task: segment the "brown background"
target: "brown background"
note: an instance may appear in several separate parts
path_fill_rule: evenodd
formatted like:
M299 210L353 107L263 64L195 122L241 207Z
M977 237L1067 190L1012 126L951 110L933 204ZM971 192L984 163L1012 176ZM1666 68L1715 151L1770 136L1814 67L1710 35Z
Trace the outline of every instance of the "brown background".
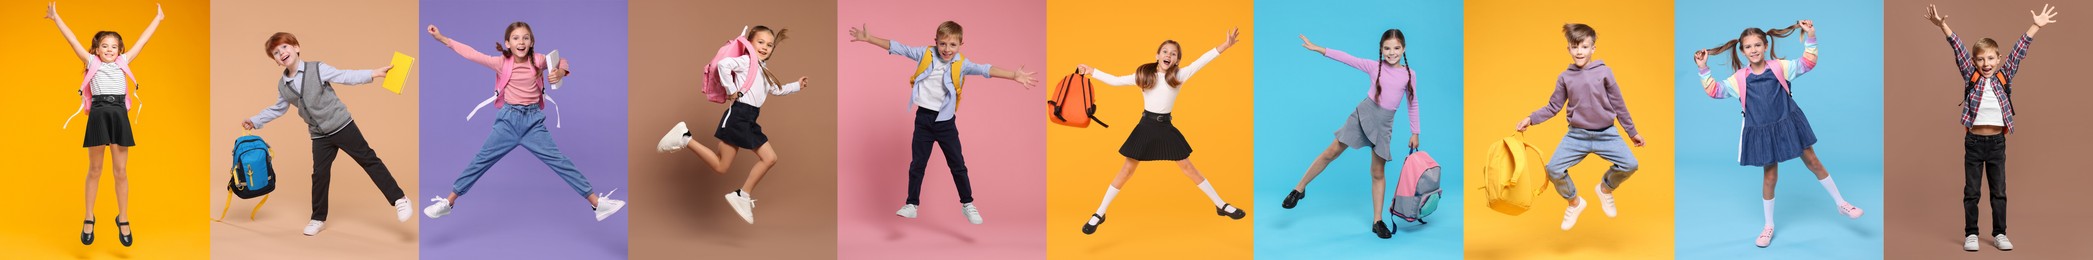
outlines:
M1885 128L1886 212L1886 257L1893 259L1971 258L1992 259L2011 258L2050 259L2081 258L2093 253L2086 245L2093 242L2093 226L2084 221L2093 211L2083 206L2090 192L2084 186L2093 180L2081 167L2088 143L2084 130L2093 125L2081 114L2090 107L2080 98L2093 94L2082 82L2072 82L2082 68L2072 63L2093 59L2093 54L2080 49L2093 39L2093 27L2080 19L2092 5L2070 4L2059 6L2060 22L2041 29L2015 79L2016 130L2008 136L2008 152L2009 232L2017 251L2001 253L1990 244L1991 222L1988 198L1981 198L1980 236L1984 237L1980 253L1962 253L1962 134L1958 104L1962 88L1952 53L1939 29L1923 18L1927 1L1891 1L1885 4ZM2043 1L2004 0L2000 1L1946 1L1937 3L1952 29L1971 47L1984 36L1997 40L2006 52L2033 22L2029 10L2041 9Z
M796 1L707 2L672 0L637 0L630 2L631 59L630 156L631 197L637 202L631 211L630 254L635 259L686 259L694 257L730 259L819 259L836 257L836 148L836 43L843 32L836 28L836 2L828 0ZM740 151L727 174L713 174L706 163L686 150L664 155L653 150L660 137L678 121L688 122L699 145L716 145L713 129L726 105L706 102L695 80L718 46L736 35L743 26L759 24L790 31L777 48L769 67L782 82L808 76L811 86L794 95L770 97L759 120L781 160L751 194L757 201L755 225L744 223L720 197L740 187L757 158L752 152Z
M374 69L388 65L394 51L419 58L416 45L418 5L414 0L384 0L347 2L307 0L216 0L211 6L211 107L209 127L210 153L211 216L225 209L223 188L229 176L231 143L243 133L237 124L273 103L277 95L275 82L282 69L264 55L262 43L276 31L295 33L301 43L303 60L325 62L340 69ZM212 259L257 259L296 256L311 259L413 259L418 255L418 221L396 222L394 210L365 173L346 153L339 154L333 166L330 215L325 231L314 237L301 236L302 228L310 217L311 171L311 144L306 125L294 106L285 115L253 132L270 143L280 184L253 221L244 216L259 200L235 200L225 222L212 222ZM348 107L357 124L411 201L418 197L413 188L418 186L418 83L410 77L400 95L383 89L378 82L362 85L336 85L340 98Z

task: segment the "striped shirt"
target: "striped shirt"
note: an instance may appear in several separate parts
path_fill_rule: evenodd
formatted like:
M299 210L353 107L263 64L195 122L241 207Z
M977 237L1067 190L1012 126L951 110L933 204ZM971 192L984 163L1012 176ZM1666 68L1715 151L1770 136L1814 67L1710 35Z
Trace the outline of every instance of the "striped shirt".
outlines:
M126 95L127 86L122 68L118 66L103 66L95 72L91 82L92 88L90 95Z

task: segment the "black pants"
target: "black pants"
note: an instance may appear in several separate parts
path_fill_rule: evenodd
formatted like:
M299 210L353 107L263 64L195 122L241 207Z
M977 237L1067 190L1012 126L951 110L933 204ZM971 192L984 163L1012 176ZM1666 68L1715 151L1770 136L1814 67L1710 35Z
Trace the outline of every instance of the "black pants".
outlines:
M1978 207L1980 191L1980 180L1988 183L1993 226L1992 235L2005 234L2007 229L2007 201L2005 175L2006 149L2006 139L2004 134L1988 136L1965 134L1965 184L1963 194L1963 203L1965 211L1965 234L1970 235L1978 235Z
M915 115L911 152L908 193L906 204L919 205L919 196L932 144L937 144L945 157L947 165L951 172L961 203L969 203L973 201L971 185L968 176L955 119L944 121L936 121L939 112L919 107Z
M345 152L362 167L383 194L387 205L404 198L404 194L387 168L367 142L354 121L332 135L312 140L313 157L312 220L325 221L328 215L329 191L332 165L337 155L337 150Z

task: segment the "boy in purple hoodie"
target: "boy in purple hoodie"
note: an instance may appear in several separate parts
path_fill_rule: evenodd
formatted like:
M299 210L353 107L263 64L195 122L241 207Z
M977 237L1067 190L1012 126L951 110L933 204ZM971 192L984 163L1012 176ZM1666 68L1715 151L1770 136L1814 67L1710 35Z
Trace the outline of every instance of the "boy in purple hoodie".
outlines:
M1546 120L1565 111L1570 128L1546 166L1550 178L1559 194L1569 202L1560 228L1570 230L1586 206L1585 200L1577 196L1577 188L1566 171L1581 161L1588 154L1595 154L1614 164L1594 188L1605 214L1609 217L1616 216L1612 192L1637 170L1637 162L1629 147L1620 140L1621 135L1610 130L1616 118L1636 148L1645 145L1644 139L1639 135L1623 100L1621 91L1608 66L1591 58L1596 42L1596 32L1587 24L1571 23L1564 26L1563 30L1569 45L1568 49L1574 63L1558 77L1554 92L1546 106L1519 120L1516 130L1522 132L1529 126Z

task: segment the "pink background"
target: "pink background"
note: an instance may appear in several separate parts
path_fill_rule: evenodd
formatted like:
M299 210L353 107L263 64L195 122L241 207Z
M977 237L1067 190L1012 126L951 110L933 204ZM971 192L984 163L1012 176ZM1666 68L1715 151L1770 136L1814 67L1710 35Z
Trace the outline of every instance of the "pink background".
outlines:
M839 10L838 103L838 232L839 256L848 259L908 258L913 259L1044 259L1044 251L1044 92L1065 70L1042 72L1045 62L1045 2L1040 0L983 2L959 0L908 0L904 1L841 1ZM965 30L961 54L970 60L1002 68L1034 71L1041 84L1028 90L1010 80L970 77L956 117L977 203L985 220L983 225L970 225L961 215L955 188L940 151L931 153L922 189L918 220L893 215L906 199L907 172L914 109L909 100L910 86L906 79L915 69L917 62L861 42L849 42L848 27L868 26L871 34L913 46L931 46L937 25L946 20L957 21ZM936 13L922 13L927 8L952 11Z

